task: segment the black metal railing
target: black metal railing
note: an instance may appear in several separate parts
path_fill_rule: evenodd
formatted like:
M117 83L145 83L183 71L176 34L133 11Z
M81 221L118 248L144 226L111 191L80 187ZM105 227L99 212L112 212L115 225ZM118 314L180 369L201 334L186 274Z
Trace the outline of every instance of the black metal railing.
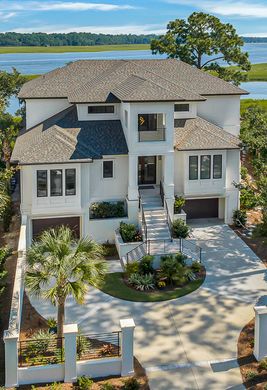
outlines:
M164 191L162 181L160 181L160 195L162 203L162 206L164 206Z
M166 137L166 128L164 127L159 127L161 128L157 128L149 130L138 130L138 138L139 142L148 142L161 141L165 141Z
M50 338L38 339L29 339L18 342L18 359L19 367L56 364L60 363L64 361L64 357L63 338L51 337Z
M168 205L165 199L165 207L167 218L167 222L170 234L171 240L173 239L173 233L172 222L170 216Z
M137 261L144 257L145 255L149 253L148 250L148 241L150 240L146 240L143 242L135 248L130 251L126 254L126 261L128 265L131 261Z
M120 330L115 332L96 334L92 334L88 335L80 334L77 337L77 360L83 360L98 359L110 357L117 357L121 355L121 334Z
M201 262L202 260L202 249L200 246L193 242L187 239L184 239L180 238L180 252L188 256L196 259Z
M142 204L142 200L140 203L141 219L142 232L145 239L146 241L147 239L147 226L145 218L144 209Z

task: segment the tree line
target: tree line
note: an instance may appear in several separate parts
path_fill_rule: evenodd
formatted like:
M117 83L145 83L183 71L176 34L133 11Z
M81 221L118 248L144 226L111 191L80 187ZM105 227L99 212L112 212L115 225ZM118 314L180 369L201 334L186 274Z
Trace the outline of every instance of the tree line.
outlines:
M25 33L7 32L5 33L0 33L0 46L82 46L127 44L149 44L151 40L157 36L155 35L118 34L116 35L108 34L101 34L77 32L67 33L54 33L50 34L44 33Z

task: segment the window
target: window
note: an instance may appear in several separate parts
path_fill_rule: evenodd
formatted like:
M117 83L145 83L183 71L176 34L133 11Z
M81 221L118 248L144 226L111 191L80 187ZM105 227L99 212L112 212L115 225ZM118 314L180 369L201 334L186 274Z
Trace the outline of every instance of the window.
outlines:
M47 197L47 171L45 170L37 170L37 197Z
M197 180L198 178L198 156L189 156L189 180Z
M88 106L88 114L99 114L114 113L114 107L113 105L109 105L105 106L100 105L98 106Z
M138 114L138 131L156 131L157 129L157 114Z
M213 158L213 178L216 179L221 179L222 177L222 155L214 155Z
M124 116L125 126L128 127L128 111L126 110L124 110Z
M200 174L200 179L210 179L211 161L211 156L209 155L202 155L201 157Z
M62 170L51 170L50 173L50 195L53 196L62 196Z
M103 178L113 178L113 161L103 161Z
M177 112L188 112L189 110L189 104L175 104L174 107L174 111Z
M76 170L74 169L66 169L65 172L65 195L69 196L70 195L76 195Z

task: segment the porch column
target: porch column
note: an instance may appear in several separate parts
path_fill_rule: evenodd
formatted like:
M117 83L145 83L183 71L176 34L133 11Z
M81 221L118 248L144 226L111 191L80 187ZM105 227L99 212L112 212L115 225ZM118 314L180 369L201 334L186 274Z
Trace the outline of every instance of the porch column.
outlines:
M17 387L18 385L18 340L19 336L18 333L11 334L7 331L4 332L5 354L5 386L6 388Z
M128 182L128 198L130 201L134 200L138 200L139 195L138 192L138 156L129 154L129 172L128 177L129 175Z
M267 357L267 305L266 307L267 302L267 298L266 296L262 296L259 300L260 301L254 307L255 315L255 319L254 342L254 355L257 360L258 361L262 359Z
M77 379L77 372L76 359L77 345L76 347L77 340L76 340L78 332L78 328L77 324L68 324L63 326L63 331L65 342L65 373L64 382L68 382L72 383L76 381Z
M133 318L128 318L130 319L124 319L120 320L120 325L122 334L122 338L121 353L122 357L121 376L126 376L133 375L134 373L134 332L135 324Z
M164 189L165 199L168 205L171 216L171 218L173 213L174 195L174 152L164 155L163 174L163 183Z

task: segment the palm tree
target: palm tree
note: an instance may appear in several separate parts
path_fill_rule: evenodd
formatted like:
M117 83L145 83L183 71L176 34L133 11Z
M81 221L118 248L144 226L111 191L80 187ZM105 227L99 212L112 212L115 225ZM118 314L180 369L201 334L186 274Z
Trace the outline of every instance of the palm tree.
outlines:
M62 338L63 332L65 301L68 296L73 296L78 303L82 304L89 285L96 285L103 280L107 270L106 263L103 259L103 247L87 237L75 240L72 232L69 227L62 226L56 229L51 229L43 232L38 240L34 242L27 252L27 262L25 283L30 295L41 297L50 300L52 304L57 306L58 310L57 317L57 336Z

